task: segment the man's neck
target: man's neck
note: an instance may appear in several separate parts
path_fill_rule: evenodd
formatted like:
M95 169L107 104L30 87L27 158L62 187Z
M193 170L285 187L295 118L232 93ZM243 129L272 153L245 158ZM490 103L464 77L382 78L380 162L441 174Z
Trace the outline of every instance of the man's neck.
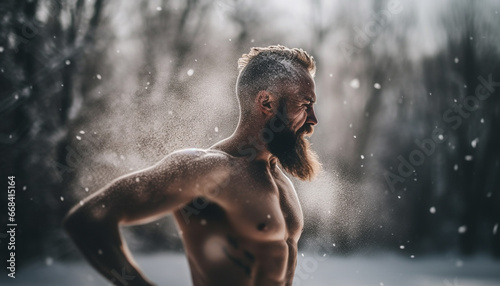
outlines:
M262 128L257 128L254 126L246 126L240 124L232 135L210 147L212 149L218 149L236 157L247 157L249 161L259 161L267 162L268 167L274 167L278 161L276 157L269 152L264 141L263 143L261 132Z

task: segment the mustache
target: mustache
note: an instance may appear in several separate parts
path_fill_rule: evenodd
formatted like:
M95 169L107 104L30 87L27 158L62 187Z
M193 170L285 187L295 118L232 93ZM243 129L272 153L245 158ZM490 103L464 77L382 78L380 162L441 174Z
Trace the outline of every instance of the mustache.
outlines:
M314 129L313 125L309 124L304 124L297 132L297 134L302 136L306 136L308 137L312 135L314 131Z

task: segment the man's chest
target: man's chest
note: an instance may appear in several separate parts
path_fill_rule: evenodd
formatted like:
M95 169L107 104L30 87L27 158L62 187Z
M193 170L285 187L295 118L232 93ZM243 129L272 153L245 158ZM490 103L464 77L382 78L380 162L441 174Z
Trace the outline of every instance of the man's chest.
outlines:
M286 240L291 238L297 241L299 238L303 228L303 213L295 190L291 182L283 175L278 174L273 176L270 175L266 178L251 176L241 176L238 181L228 186L230 188L227 193L227 201L228 219L234 228L246 236L262 241L271 240Z

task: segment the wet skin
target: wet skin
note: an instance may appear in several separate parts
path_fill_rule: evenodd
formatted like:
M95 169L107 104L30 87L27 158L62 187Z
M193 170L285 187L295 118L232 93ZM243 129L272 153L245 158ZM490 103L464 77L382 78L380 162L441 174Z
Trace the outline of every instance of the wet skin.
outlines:
M257 147L258 154L253 158L242 155L240 151L249 136L257 136L247 127L208 149L187 149L172 153L152 167L117 179L73 208L64 220L64 227L83 254L98 271L116 285L123 285L123 278L116 275L125 272L127 285L155 285L142 274L120 236L119 227L150 222L173 212L183 241L194 285L292 285L297 255L297 243L303 229L303 215L296 192L291 182L278 166L277 157ZM291 128L296 131L306 124L315 125L317 122L312 105L315 100L314 83L310 76L304 75L298 86L282 88L287 95L287 115ZM257 114L262 114L262 118L253 123L258 129L276 112L278 99L269 94L256 98Z

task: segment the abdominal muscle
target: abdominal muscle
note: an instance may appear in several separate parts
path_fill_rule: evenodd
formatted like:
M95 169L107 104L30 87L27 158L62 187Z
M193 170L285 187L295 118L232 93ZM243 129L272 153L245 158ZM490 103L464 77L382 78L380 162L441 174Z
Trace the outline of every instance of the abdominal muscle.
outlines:
M291 281L287 281L287 271L293 270L294 263L289 263L290 253L295 258L296 244L293 240L274 240L256 239L237 233L221 212L217 211L217 206L209 206L207 210L208 216L202 213L190 217L188 222L179 211L175 213L176 220L182 234L182 238L190 268L194 286L223 285L245 286L262 285L291 285Z

